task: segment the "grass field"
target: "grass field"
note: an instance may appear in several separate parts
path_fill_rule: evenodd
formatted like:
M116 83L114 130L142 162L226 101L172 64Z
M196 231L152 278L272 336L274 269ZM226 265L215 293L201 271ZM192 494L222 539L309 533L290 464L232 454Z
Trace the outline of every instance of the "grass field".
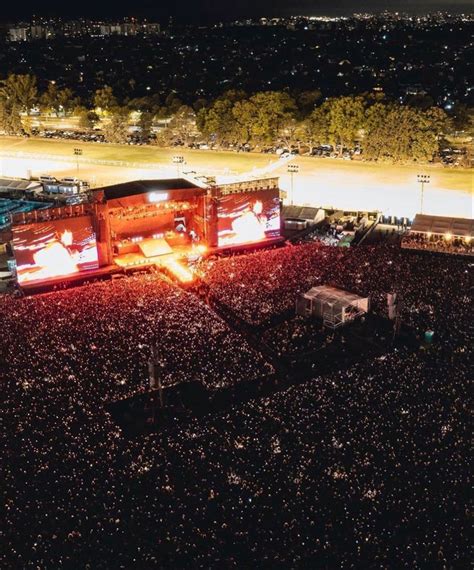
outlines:
M151 163L169 166L174 155L180 155L184 157L189 167L195 167L199 169L211 167L215 170L223 171L227 169L240 172L250 170L254 167L264 167L272 157L267 155L229 152L222 152L191 150L176 148L171 149L152 146L137 146L89 143L42 139L22 139L6 137L0 137L0 151L7 150L64 156L73 158L73 149L79 147L83 150L83 157L93 160L110 160L137 163L141 163L145 166Z
M412 216L420 209L420 186L415 179L418 173L431 175L430 184L425 186L424 212L429 213L473 217L473 169L451 169L436 165L390 165L307 157L299 157L291 160L299 165L299 173L293 177L293 194L295 203L355 209L378 209L388 213ZM59 161L42 159L31 156L20 158L2 158L2 175L24 176L24 171L30 170L32 174L50 172L60 175L75 173L76 167L73 149L79 146L83 151L84 162L80 162L80 175L98 184L105 184L140 178L156 178L176 175L178 171L172 160L173 155L182 155L186 163L181 170L225 177L246 174L279 175L281 187L290 193L291 185L286 163L279 163L276 156L264 154L190 150L178 148L166 149L150 146L145 147L37 139L22 139L11 137L0 137L0 156L5 151L57 156ZM85 162L96 160L121 161L134 164L121 167L93 165ZM150 165L156 165L156 169L150 169Z

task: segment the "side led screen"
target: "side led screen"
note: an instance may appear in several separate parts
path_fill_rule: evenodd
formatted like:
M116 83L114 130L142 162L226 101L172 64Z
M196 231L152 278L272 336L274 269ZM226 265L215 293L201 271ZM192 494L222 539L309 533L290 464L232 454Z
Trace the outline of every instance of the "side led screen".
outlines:
M250 193L234 194L223 196L219 199L218 210L218 246L237 245L256 242L280 236L280 207L278 190L264 190Z
M57 277L68 275L99 268L95 233L94 233L90 217L79 217L69 219L46 222L14 227L13 232L13 245L17 268L17 277L20 284L42 281Z

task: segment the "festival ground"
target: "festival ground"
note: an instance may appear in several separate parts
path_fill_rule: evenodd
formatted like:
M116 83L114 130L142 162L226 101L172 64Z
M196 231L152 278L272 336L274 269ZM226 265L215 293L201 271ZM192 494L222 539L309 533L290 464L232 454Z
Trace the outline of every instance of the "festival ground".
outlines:
M28 174L35 176L48 172L58 177L74 174L91 182L93 186L98 186L139 179L164 178L187 172L199 175L216 176L224 181L231 181L242 175L279 176L281 188L291 197L291 180L287 170L287 161L279 161L275 155L264 154L190 150L178 148L137 147L122 145L80 143L84 155L77 163L72 155L77 142L0 137L0 171L2 175L24 177ZM421 187L417 182L417 173L430 174L430 183L424 187L424 213L469 218L473 216L473 183L472 170L460 168L452 169L436 165L401 165L379 164L310 157L296 157L291 161L299 165L299 172L293 176L293 202L302 204L360 210L379 210L387 214L412 217L420 210ZM172 157L177 154L184 157L185 164L178 169L172 162ZM100 164L103 160L110 164Z
M162 391L161 402L158 390L151 390L126 399L115 401L109 404L108 409L114 419L127 437L135 437L143 433L172 429L198 421L204 416L211 416L236 405L241 405L256 398L267 397L303 383L313 377L315 373L324 374L347 369L365 360L384 359L386 354L398 350L414 351L420 347L413 329L404 326L396 338L393 333L393 323L389 320L370 315L362 321L357 321L337 331L323 330L322 322L315 321L311 323L322 341L319 347L309 352L283 356L260 338L264 332L260 327L248 327L232 315L228 315L213 304L211 309L225 320L230 329L244 338L252 345L257 345L275 369L275 373L229 387L207 389L199 382L188 382L168 386ZM284 322L290 323L296 320L293 314ZM270 327L264 334L272 332Z
M395 246L332 247L314 242L210 261L203 276L208 290L197 296L153 275L142 275L26 298L0 295L3 318L0 351L4 356L4 407L6 475L5 543L10 567L185 568L194 559L197 567L211 568L218 552L223 567L261 568L263 559L279 568L467 567L467 515L464 504L468 482L468 401L471 311L468 260L404 251ZM326 371L317 353L314 369L308 358L308 380L298 384L299 366L289 387L159 430L133 438L120 427L136 418L136 431L148 431L157 401L119 421L110 404L144 395L149 384L147 362L153 346L164 385L198 383L209 390L242 391L279 372L262 348L264 343L277 352L279 362L321 344L317 330L295 317L278 324L281 315L292 310L297 294L319 283L328 283L370 297L375 316L387 315L387 294L395 285L403 294L403 322L419 334L434 330L432 347L397 346L381 354L367 342L367 354L356 344L333 342L337 370ZM256 342L239 330L241 321L258 330ZM234 327L210 307L215 303L226 307ZM304 541L306 556L294 563Z

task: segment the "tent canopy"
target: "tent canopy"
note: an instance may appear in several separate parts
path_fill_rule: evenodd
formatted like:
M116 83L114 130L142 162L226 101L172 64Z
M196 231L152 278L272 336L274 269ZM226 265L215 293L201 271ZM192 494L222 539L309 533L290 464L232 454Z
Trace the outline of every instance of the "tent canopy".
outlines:
M443 235L449 234L454 237L474 237L474 219L448 217L440 216L417 214L410 229L410 233L438 234Z
M329 286L325 285L314 287L301 295L296 307L298 315L314 315L323 319L325 325L330 327L335 328L369 311L369 298L360 296L346 291Z
M324 285L322 286L314 287L304 294L304 297L310 299L318 299L322 302L335 306L346 307L353 305L357 306L367 304L368 298L361 297L357 295L331 286Z

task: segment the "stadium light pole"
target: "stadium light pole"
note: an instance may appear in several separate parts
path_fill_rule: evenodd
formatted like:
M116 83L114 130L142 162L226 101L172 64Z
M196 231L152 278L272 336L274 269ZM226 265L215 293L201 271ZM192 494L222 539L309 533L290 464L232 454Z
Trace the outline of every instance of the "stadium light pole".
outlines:
M420 213L423 214L424 196L424 185L430 183L430 175L418 174L417 177L417 182L422 185L421 186L420 207Z
M298 165L293 163L294 164L288 164L287 172L290 174L291 182L291 192L290 205L293 205L294 189L294 174L297 174L299 171L299 167Z
M84 151L80 148L74 148L74 155L76 158L76 165L77 175L79 175L79 157L82 156L83 152Z
M184 164L184 157L179 155L175 155L174 157L173 155L172 161L177 167L177 172L178 178L180 177L180 173L181 165Z

